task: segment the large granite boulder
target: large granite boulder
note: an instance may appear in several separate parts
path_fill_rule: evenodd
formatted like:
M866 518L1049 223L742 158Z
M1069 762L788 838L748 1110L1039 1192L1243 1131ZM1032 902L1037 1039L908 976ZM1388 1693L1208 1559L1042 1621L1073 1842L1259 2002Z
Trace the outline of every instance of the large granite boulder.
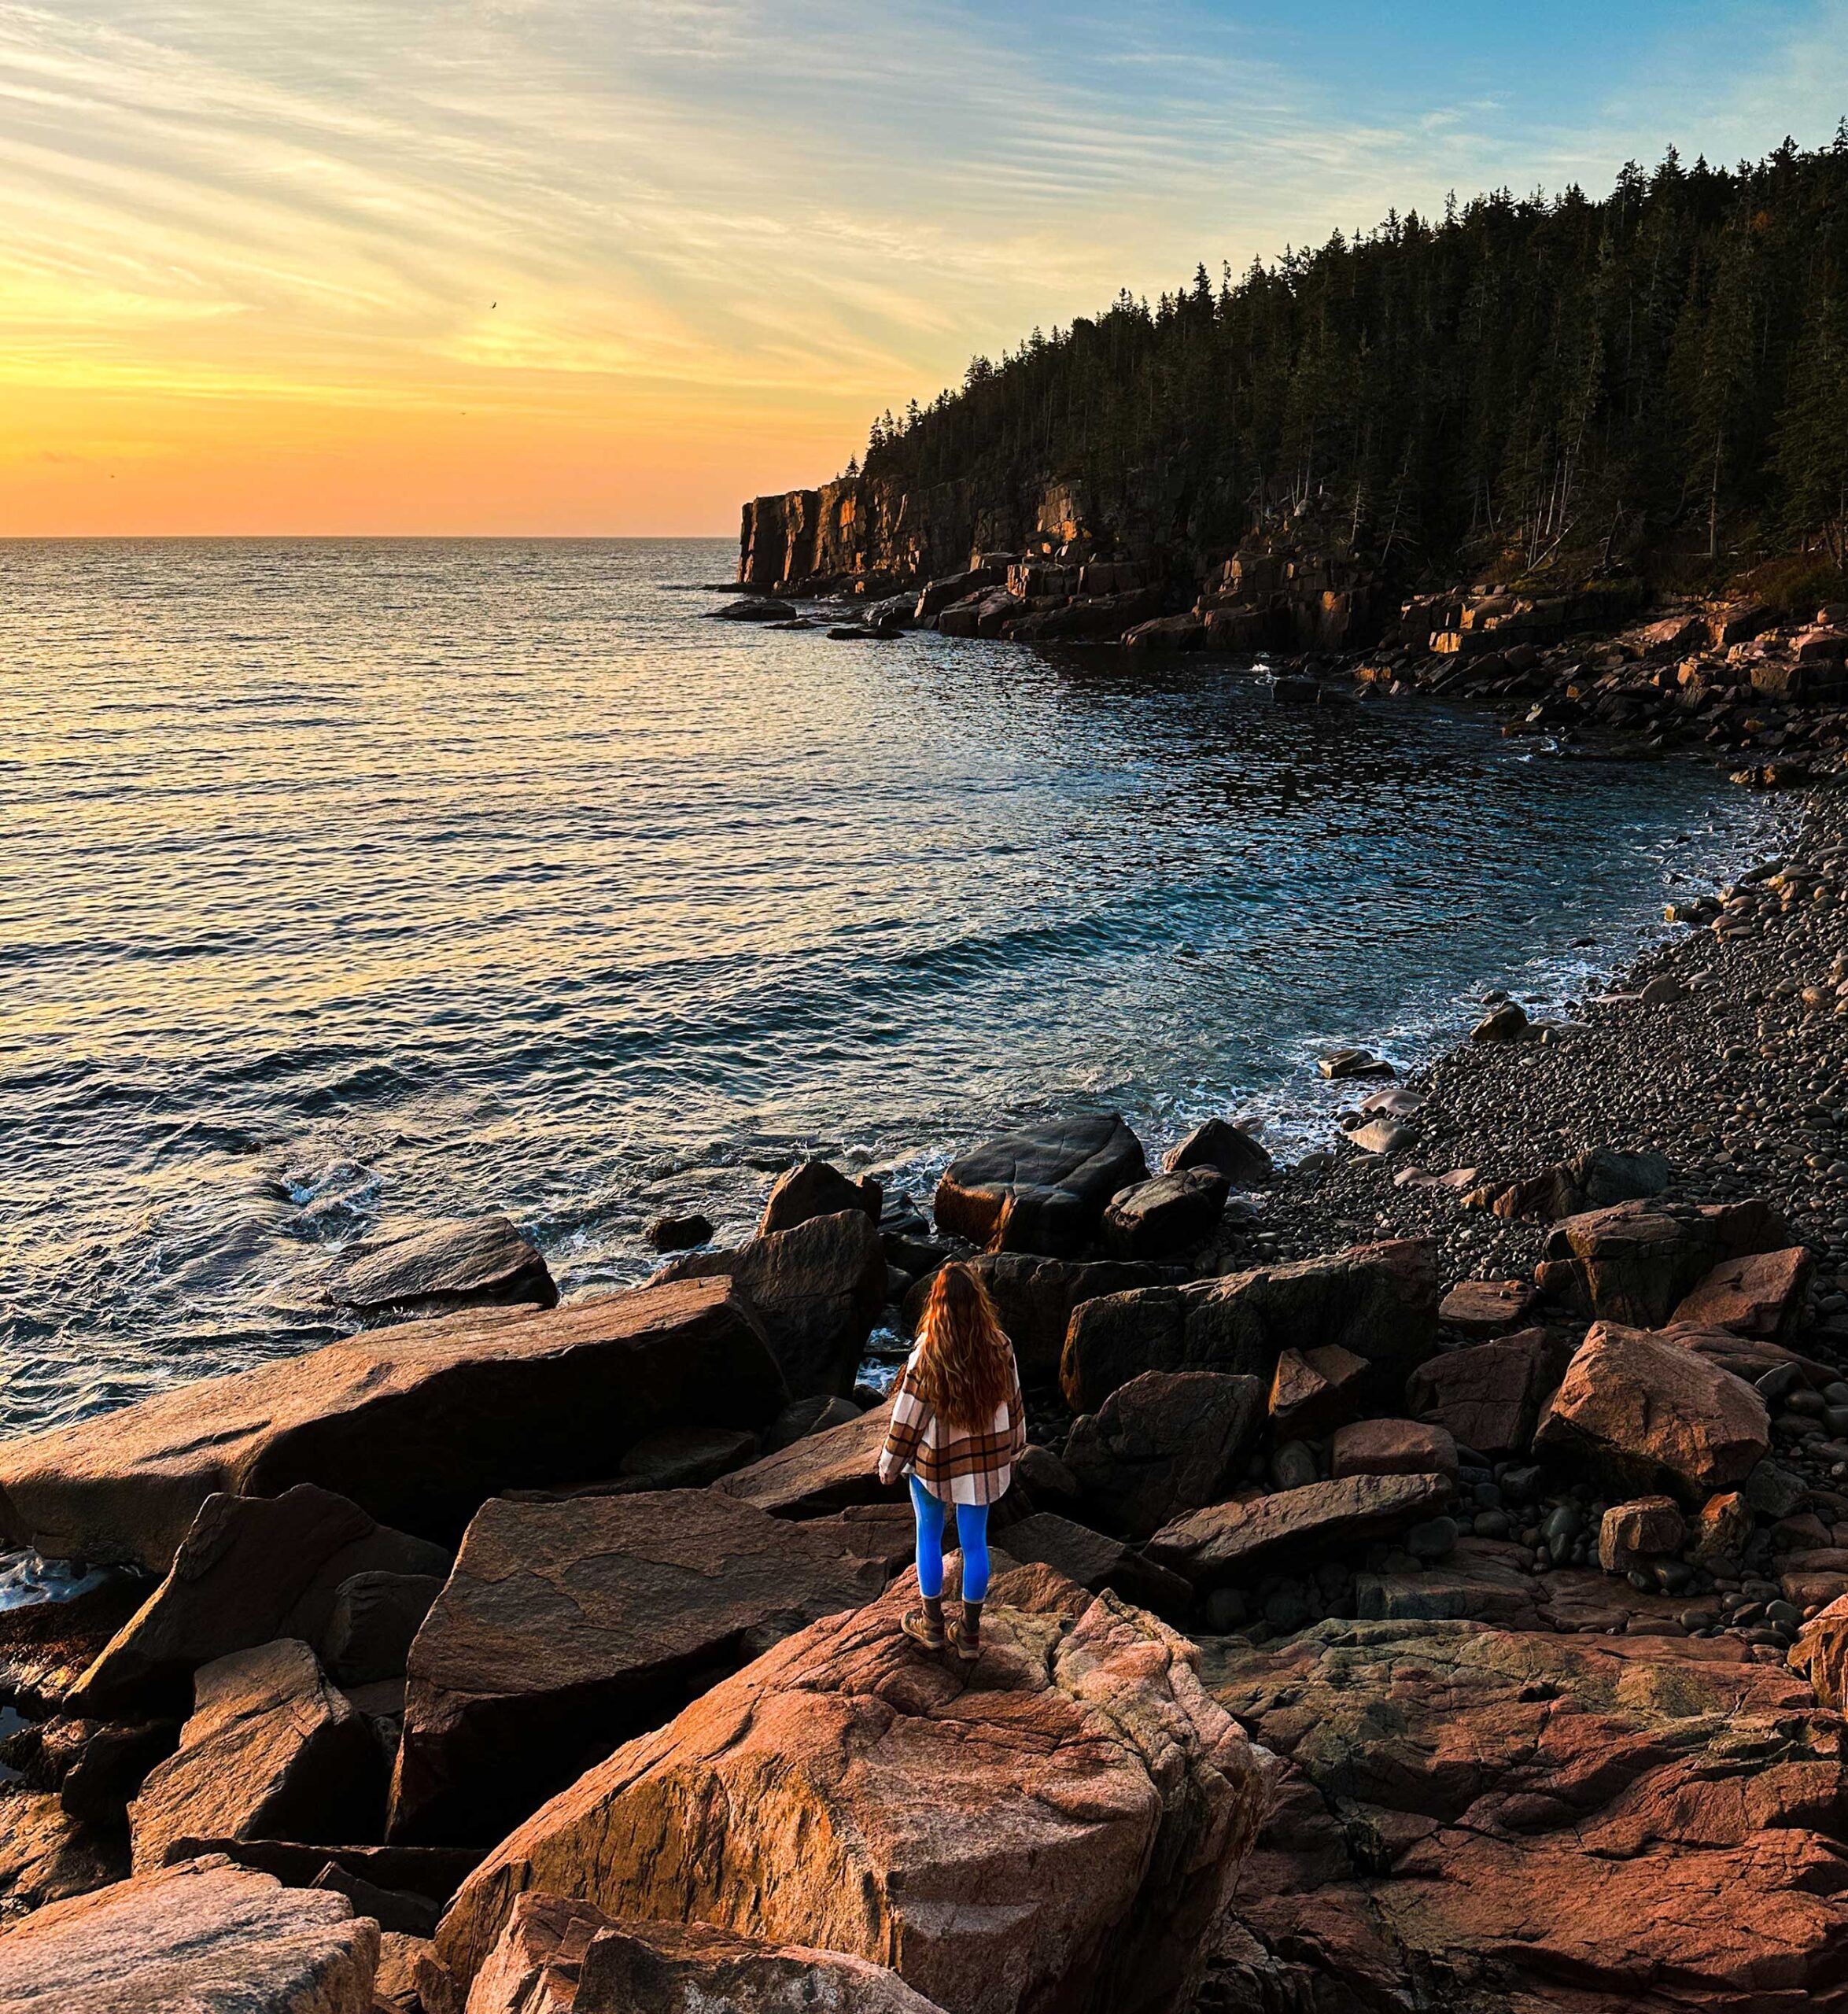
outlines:
M1111 1595L1088 1596L1045 1568L1020 1568L993 1584L980 1664L967 1678L902 1636L898 1617L917 1592L909 1575L871 1607L818 1622L705 1695L668 1726L620 1750L521 1827L464 1885L438 1932L438 1948L459 1979L474 1979L499 1941L522 1893L549 1890L581 1896L613 1916L711 1923L746 1935L840 1951L893 1967L913 1989L960 2014L1057 2008L1068 2014L1137 2014L1185 2005L1216 1918L1267 1801L1259 1760L1199 1688L1191 1645Z
M1534 1434L1535 1449L1582 1463L1614 1488L1638 1496L1664 1488L1694 1505L1743 1481L1770 1448L1769 1420L1758 1392L1688 1346L1680 1331L1662 1335L1600 1322L1574 1355Z
M191 1673L202 1663L283 1637L320 1644L341 1584L354 1575L371 1571L443 1576L451 1566L449 1553L429 1541L382 1526L349 1499L312 1484L299 1484L273 1499L212 1494L205 1499L160 1587L90 1665L71 1697L72 1708L84 1713L116 1711L131 1700L163 1707L190 1697Z
M953 1162L939 1181L933 1206L939 1229L990 1249L1034 1252L1055 1257L1077 1257L1095 1238L1107 1203L1119 1190L1145 1179L1148 1171L1140 1142L1119 1116L1110 1115L1050 1121L987 1142Z
M384 1754L371 1724L325 1676L306 1644L285 1640L216 1660L196 1673L194 1711L183 1728L179 1750L151 1771L129 1811L135 1871L158 1867L175 1841L203 1839L279 1839L337 1843L377 1837L383 1815L386 1772Z
M1275 1175L1273 1159L1259 1139L1249 1132L1223 1120L1211 1119L1197 1126L1165 1156L1163 1167L1169 1173L1198 1167L1213 1168L1223 1175L1232 1187L1243 1189L1267 1187Z
M9 2014L372 2014L380 1933L375 1922L355 1916L344 1896L282 1887L273 1879L212 1857L148 1873L41 1909L0 1938L0 2007Z
M452 1573L412 1645L388 1834L393 1843L492 1843L610 1749L667 1717L686 1699L818 1617L862 1605L885 1588L885 1566L848 1554L835 1532L773 1517L744 1502L708 1489L543 1503L489 1502L470 1525Z
M850 1393L868 1339L886 1303L887 1268L876 1222L858 1208L805 1220L791 1229L751 1240L740 1248L695 1253L671 1262L655 1277L661 1281L727 1277L741 1288L762 1321L768 1341L793 1398Z
M559 1293L542 1255L507 1216L496 1213L465 1220L435 1224L349 1247L327 1274L323 1289L326 1300L367 1315L433 1314L471 1305L557 1305Z
M1541 1328L1439 1354L1412 1371L1406 1387L1407 1406L1415 1416L1448 1430L1456 1442L1492 1459L1525 1451L1547 1400L1557 1388L1572 1355L1570 1345Z
M1405 1376L1434 1347L1438 1297L1434 1249L1426 1240L1400 1240L1175 1287L1160 1287L1093 1299L1075 1309L1060 1366L1062 1389L1075 1411L1094 1411L1112 1390L1144 1370L1208 1370L1271 1378L1282 1350L1339 1346L1365 1360L1381 1396L1396 1392Z
M1848 1786L1840 1722L1813 1713L1802 1680L1724 1640L1511 1632L1463 1620L1323 1623L1262 1650L1228 1639L1206 1661L1215 1693L1252 1736L1287 1760L1278 1804L1231 1905L1201 1997L1202 2007L1375 2009L1407 2007L1407 1981L1430 1981L1417 2004L1448 2013L1768 2014L1772 2008L1838 2005L1848 1972L1848 1877L1838 1839Z
M887 1968L847 1954L744 1936L710 1924L610 1920L589 1902L544 1894L520 1895L504 1932L474 1981L467 2014L919 2014L941 2013Z
M1045 1258L1027 1252L980 1253L966 1263L983 1280L1013 1348L1023 1381L1029 1385L1055 1383L1072 1311L1081 1303L1102 1296L1172 1282L1179 1276L1175 1270L1138 1261L1112 1260L1080 1261ZM909 1331L915 1332L931 1289L928 1277L918 1280L906 1297L902 1312Z
M883 1199L882 1185L869 1175L855 1182L825 1161L810 1159L788 1169L775 1182L758 1223L757 1234L760 1238L792 1229L816 1218L854 1211L865 1214L876 1227L881 1215Z
M1107 1251L1123 1260L1160 1260L1194 1250L1217 1229L1230 1186L1224 1175L1210 1167L1197 1167L1160 1175L1118 1193L1106 1206L1101 1223L1101 1238Z
M1795 1242L1788 1223L1773 1206L1760 1200L1710 1205L1675 1204L1639 1199L1575 1215L1555 1225L1547 1238L1547 1260L1570 1277L1595 1317L1644 1329L1658 1329L1669 1320L1678 1303L1719 1263L1752 1254L1788 1249Z
M487 1310L373 1330L242 1373L197 1381L76 1426L0 1441L0 1536L56 1558L138 1562L164 1574L209 1495L275 1496L304 1481L345 1496L382 1522L452 1544L489 1492L512 1487L570 1485L607 1475L629 1444L664 1427L698 1424L756 1429L775 1417L788 1397L751 1307L725 1282L702 1280L620 1293L544 1311Z
M890 1426L890 1403L872 1408L849 1422L809 1435L717 1480L713 1489L779 1517L804 1518L822 1516L854 1506L897 1501L903 1493L900 1486L881 1484L877 1472L878 1460Z
M1673 1325L1723 1330L1742 1337L1779 1341L1788 1337L1806 1312L1808 1289L1813 1268L1813 1255L1801 1246L1721 1261L1676 1305L1671 1319Z
M1201 1591L1247 1579L1279 1565L1315 1561L1359 1543L1398 1533L1442 1510L1451 1492L1449 1477L1433 1473L1396 1475L1359 1474L1206 1507L1177 1519L1153 1536L1145 1550L1151 1559L1184 1576Z
M1073 1424L1064 1451L1065 1464L1092 1505L1112 1527L1144 1540L1178 1514L1221 1500L1250 1454L1266 1420L1266 1390L1260 1378L1209 1371L1149 1371L1112 1391L1096 1413L1081 1415Z

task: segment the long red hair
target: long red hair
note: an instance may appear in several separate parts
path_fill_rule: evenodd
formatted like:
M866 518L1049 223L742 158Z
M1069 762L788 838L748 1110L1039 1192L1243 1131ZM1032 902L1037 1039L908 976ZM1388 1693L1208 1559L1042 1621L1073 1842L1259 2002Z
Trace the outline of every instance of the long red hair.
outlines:
M920 1347L916 1378L920 1396L941 1421L955 1431L970 1435L990 1429L997 1408L1012 1399L1016 1379L1013 1348L979 1274L963 1263L951 1261L935 1273L918 1328Z

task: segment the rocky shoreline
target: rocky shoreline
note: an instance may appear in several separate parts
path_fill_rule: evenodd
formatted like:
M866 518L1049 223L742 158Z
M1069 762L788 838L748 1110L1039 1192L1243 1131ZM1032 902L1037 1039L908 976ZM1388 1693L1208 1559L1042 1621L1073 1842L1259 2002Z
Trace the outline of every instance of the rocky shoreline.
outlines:
M1332 2014L1346 2008L1482 2014L1848 2006L1848 806L1819 784L1781 858L1675 909L1680 935L1558 1022L1486 997L1477 1035L1406 1079L1361 1050L1326 1060L1352 1099L1329 1145L1284 1166L1231 1114L1199 1127L1155 1170L1120 1118L1083 1115L970 1147L924 1208L818 1162L779 1178L752 1238L719 1248L702 1219L663 1219L653 1283L561 1306L540 1256L500 1217L357 1254L326 1289L369 1326L325 1348L0 1446L0 1537L87 1570L72 1599L0 1613L0 2008L184 2008L199 2014L682 2014L696 2007L959 2014ZM894 1626L911 1585L909 1509L873 1473L884 1410L857 1378L875 1329L909 1330L934 1268L956 1256L985 1274L1020 1356L1033 1444L993 1525L998 1574L973 1672L920 1653Z

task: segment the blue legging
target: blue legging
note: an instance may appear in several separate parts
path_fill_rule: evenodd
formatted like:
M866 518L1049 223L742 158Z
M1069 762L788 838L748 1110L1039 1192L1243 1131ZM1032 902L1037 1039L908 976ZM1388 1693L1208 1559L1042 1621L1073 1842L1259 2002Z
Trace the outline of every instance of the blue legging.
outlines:
M940 1599L944 1581L943 1550L946 1507L913 1475L909 1481L916 1517L916 1557L920 1592L927 1599ZM991 1572L986 1537L989 1506L959 1503L955 1505L957 1527L963 1562L961 1592L964 1600L979 1603L985 1598Z

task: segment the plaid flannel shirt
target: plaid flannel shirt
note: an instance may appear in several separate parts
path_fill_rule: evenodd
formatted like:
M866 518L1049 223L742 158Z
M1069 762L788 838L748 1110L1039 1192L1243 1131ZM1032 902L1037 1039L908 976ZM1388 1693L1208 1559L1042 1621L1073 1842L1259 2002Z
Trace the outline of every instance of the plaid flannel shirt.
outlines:
M919 1353L914 1351L895 1389L891 1422L878 1465L880 1480L890 1484L905 1474L914 1474L924 1488L941 1502L989 1505L998 1501L1010 1485L1012 1467L1024 1452L1026 1444L1024 1410L1017 1370L1014 1367L1009 1398L998 1407L988 1429L968 1434L944 1425L920 1396L914 1381Z

